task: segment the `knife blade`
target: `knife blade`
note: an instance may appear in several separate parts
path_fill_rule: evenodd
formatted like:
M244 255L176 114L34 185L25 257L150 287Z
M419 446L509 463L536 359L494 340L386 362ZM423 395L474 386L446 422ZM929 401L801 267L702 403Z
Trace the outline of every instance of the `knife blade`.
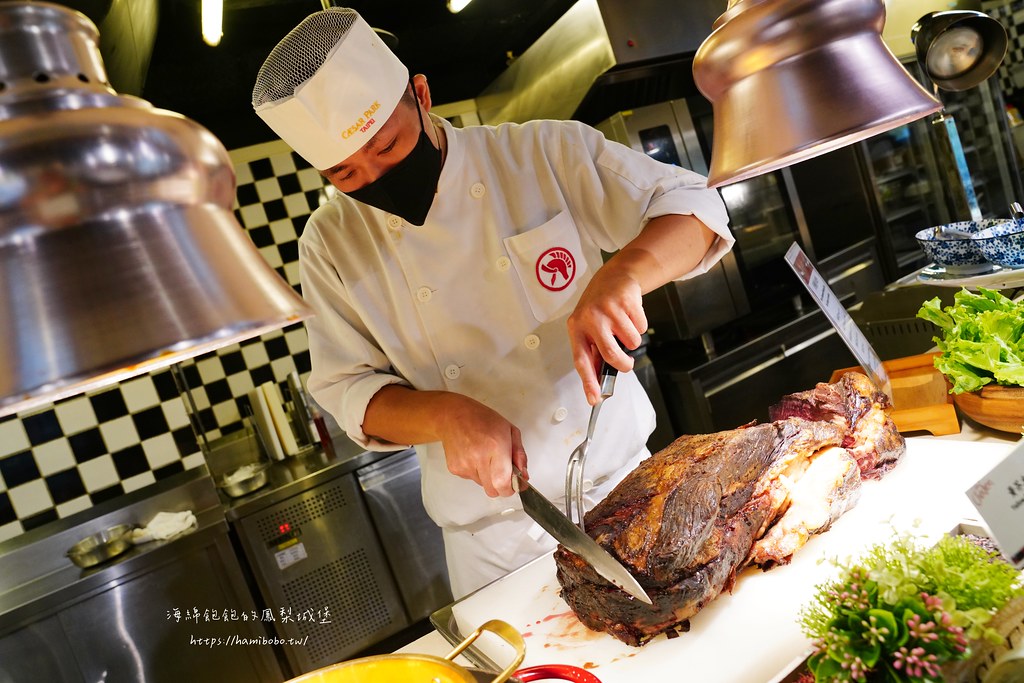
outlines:
M570 520L552 503L527 482L517 468L513 466L512 486L519 494L525 512L560 543L586 561L604 578L637 599L647 604L653 603L643 588L621 563Z

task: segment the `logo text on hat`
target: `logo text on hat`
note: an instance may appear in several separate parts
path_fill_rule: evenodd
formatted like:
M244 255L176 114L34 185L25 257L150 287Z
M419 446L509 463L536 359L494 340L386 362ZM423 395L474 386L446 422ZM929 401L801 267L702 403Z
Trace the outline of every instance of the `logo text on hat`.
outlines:
M379 101L375 101L364 113L360 118L345 130L342 134L342 139L347 139L358 132L366 132L375 122L373 115L380 107Z

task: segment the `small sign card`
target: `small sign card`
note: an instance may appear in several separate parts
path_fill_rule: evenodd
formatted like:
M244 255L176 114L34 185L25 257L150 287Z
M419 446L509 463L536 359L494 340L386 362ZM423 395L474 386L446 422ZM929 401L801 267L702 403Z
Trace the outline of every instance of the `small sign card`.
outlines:
M786 252L785 259L800 280L836 330L843 341L878 389L892 398L892 391L888 375L882 363L870 343L858 327L824 279L818 272L802 249L795 241Z
M297 541L293 544L285 544L289 546L276 552L275 557L279 569L283 570L298 562L307 559L308 556L303 543Z
M1009 455L967 491L967 495L980 514L992 533L994 540L1008 559L1018 568L1024 568L1024 442L1013 449Z

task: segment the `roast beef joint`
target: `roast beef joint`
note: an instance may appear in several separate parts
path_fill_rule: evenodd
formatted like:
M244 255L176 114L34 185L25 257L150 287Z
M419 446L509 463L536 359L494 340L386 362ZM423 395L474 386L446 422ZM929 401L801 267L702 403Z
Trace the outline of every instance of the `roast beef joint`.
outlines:
M862 479L878 477L895 465L905 450L905 442L886 412L890 402L864 375L850 372L833 384L821 383L809 391L788 395L768 411L772 422L704 435L685 435L643 462L585 516L586 532L614 556L635 576L654 602L650 606L636 600L599 576L587 563L561 545L556 549L555 560L562 597L586 627L611 634L629 645L641 646L658 634L687 630L689 619L731 586L741 570L754 564L765 569L788 562L810 536L826 531L836 519L857 503Z

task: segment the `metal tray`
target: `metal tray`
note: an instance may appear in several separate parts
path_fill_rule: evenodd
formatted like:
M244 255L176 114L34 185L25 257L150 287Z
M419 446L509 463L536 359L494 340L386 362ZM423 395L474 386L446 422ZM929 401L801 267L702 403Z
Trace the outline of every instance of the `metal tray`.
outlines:
M460 644L467 637L460 633L453 609L454 605L460 602L463 598L433 612L430 616L430 622L434 627L445 639L448 643L454 647ZM492 660L471 644L460 654L475 666L487 672L497 672L503 669ZM476 671L473 676L477 676Z

